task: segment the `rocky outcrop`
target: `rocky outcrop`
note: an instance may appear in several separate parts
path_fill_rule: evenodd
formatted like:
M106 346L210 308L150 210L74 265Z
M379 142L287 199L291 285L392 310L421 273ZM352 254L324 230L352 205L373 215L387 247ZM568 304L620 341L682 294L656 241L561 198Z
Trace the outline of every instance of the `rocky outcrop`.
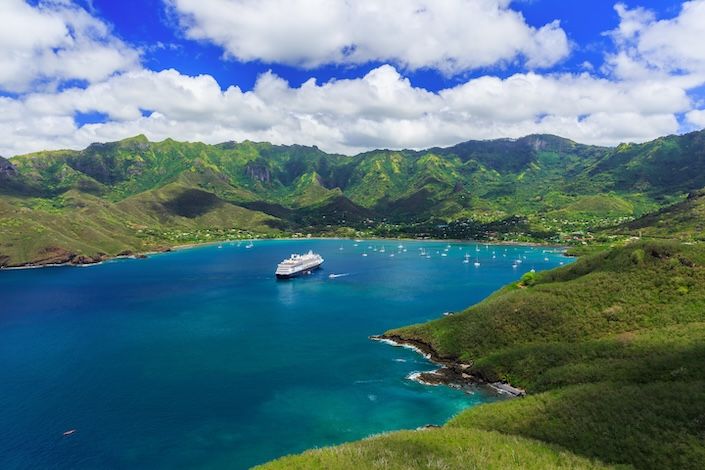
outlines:
M87 255L77 254L59 247L48 247L41 250L35 259L29 262L15 265L9 263L9 259L0 259L0 266L7 267L35 267L59 265L86 265L99 263L109 258L107 254L103 253L99 253L94 255Z
M246 166L246 173L248 177L254 180L259 181L265 183L269 183L271 180L271 174L269 170L266 166L254 164L251 164Z
M11 178L17 176L18 172L15 166L8 160L0 156L0 178Z
M440 356L431 345L419 340L406 338L396 335L386 335L371 336L370 339L389 343L396 346L408 347L415 350L431 361L442 367L434 371L414 373L412 378L416 381L428 385L444 385L468 391L472 391L479 385L487 386L501 394L516 397L526 396L526 392L507 383L488 380L473 370L472 364L465 364L456 359Z

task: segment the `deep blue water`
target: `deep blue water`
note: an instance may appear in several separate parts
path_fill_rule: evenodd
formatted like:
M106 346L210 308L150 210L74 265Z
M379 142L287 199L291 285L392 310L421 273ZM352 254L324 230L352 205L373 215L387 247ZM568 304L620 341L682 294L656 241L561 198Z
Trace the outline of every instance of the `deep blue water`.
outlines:
M57 268L0 272L0 468L243 468L286 454L360 438L374 433L443 422L466 407L498 399L487 392L466 393L442 387L427 387L406 379L411 372L434 367L414 352L368 340L368 336L399 326L426 321L470 305L532 268L543 270L568 261L555 251L533 248L454 244L443 258L445 242L365 241L355 248L353 240L302 240L298 241L256 241L253 249L235 243L195 248L138 260L122 260L84 268ZM326 258L324 269L304 278L277 282L272 276L276 264L291 253L312 249ZM480 268L461 262L467 251L481 262ZM422 246L433 256L429 260L418 254ZM524 259L517 269L510 266L516 258ZM385 254L367 248L385 246ZM331 273L348 275L329 279Z

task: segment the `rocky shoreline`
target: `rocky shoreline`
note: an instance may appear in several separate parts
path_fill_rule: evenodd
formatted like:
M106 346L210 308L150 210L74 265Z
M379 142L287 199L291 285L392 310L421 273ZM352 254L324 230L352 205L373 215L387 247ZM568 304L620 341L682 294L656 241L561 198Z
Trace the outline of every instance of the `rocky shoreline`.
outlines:
M39 258L28 262L16 264L9 264L8 260L0 256L0 269L26 269L52 267L79 266L85 266L96 265L109 260L118 259L142 259L147 258L149 254L168 252L173 250L168 247L161 248L147 253L136 253L129 250L124 251L115 255L109 255L104 253L100 253L93 255L84 255L71 252L60 248L50 247L44 249Z
M411 348L432 362L440 366L437 370L428 372L419 372L412 375L411 379L424 384L434 386L442 385L464 390L471 391L479 386L484 386L500 394L515 397L522 397L527 394L524 390L514 387L510 383L489 381L479 375L471 373L472 365L440 356L431 345L420 340L404 338L399 335L371 335L370 340L384 342L393 346Z

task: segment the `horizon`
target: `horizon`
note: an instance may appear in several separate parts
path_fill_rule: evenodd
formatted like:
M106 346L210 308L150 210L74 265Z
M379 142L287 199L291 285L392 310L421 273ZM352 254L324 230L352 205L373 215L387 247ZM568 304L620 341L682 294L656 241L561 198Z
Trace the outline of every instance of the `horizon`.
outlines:
M347 154L327 151L314 144L304 144L300 143L288 144L277 144L266 141L258 141L246 139L239 141L223 141L210 144L202 141L180 140L170 137L159 140L153 140L144 134L139 134L112 141L92 142L81 148L64 148L49 150L43 150L5 157L0 154L0 158L10 160L17 157L30 156L41 152L82 151L93 145L100 145L117 143L142 138L146 139L148 143L162 143L168 141L187 144L203 144L211 146L216 146L231 143L238 145L248 143L257 144L265 144L282 147L302 147L316 149L330 156L338 156L353 157L372 152L423 152L435 149L447 149L470 142L516 141L532 137L552 137L567 140L578 145L593 146L593 145L580 142L555 134L538 134L534 133L516 137L503 137L483 139L468 139L450 145L421 148L376 148L356 153ZM644 142L621 142L615 145L594 145L596 147L601 147L607 149L613 149L623 145L637 145L672 136L681 136L703 132L705 128L678 134L671 134L659 136L654 139Z

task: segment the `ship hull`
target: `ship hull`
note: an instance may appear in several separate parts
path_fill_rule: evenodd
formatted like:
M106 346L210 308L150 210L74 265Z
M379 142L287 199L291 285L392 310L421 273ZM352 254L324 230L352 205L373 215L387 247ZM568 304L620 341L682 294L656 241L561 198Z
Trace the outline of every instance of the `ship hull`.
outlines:
M276 276L277 279L289 279L301 276L313 272L321 267L322 263L296 271L292 273L282 274L277 273Z

